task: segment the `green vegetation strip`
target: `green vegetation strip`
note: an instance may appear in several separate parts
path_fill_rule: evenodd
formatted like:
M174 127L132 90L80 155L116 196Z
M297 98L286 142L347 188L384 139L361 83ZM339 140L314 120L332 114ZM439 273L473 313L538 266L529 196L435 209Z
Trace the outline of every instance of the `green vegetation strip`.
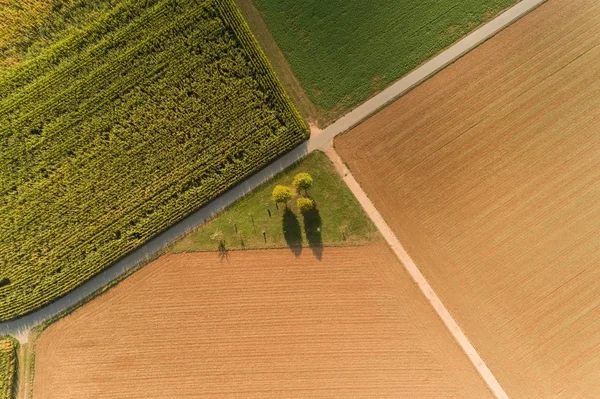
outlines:
M136 247L306 139L308 129L289 100L231 0L123 0L111 7L96 7L97 19L74 18L75 27L67 25L70 8L63 9L62 25L69 33L29 38L28 44L36 53L0 73L0 183L0 321L18 317L47 304L93 276Z
M169 247L171 252L218 251L222 240L224 250L237 249L283 248L288 247L298 255L304 247L309 247L318 253L321 246L359 245L379 238L375 227L364 213L360 205L348 188L338 175L329 159L322 152L315 152L279 174L256 189L208 222ZM305 213L300 212L297 206L297 194L288 203L288 211L282 203L277 208L272 197L273 188L277 185L289 186L292 191L297 192L292 184L294 176L302 172L307 172L313 177L313 185L307 192L316 204L316 210Z
M285 55L312 102L323 109L326 120L355 106L407 73L513 3L517 0L426 0L418 1L378 0L374 1L354 0L307 0L303 1L287 0L255 0L256 7L260 10L277 43Z
M13 337L0 337L0 399L12 399L14 396L16 388L17 360L17 355L18 343Z

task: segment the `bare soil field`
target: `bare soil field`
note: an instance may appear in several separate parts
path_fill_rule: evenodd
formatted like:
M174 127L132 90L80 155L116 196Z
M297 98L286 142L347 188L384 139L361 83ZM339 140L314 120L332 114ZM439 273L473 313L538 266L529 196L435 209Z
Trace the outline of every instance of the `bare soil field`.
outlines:
M551 0L336 141L336 148L355 176L511 397L517 398L566 397L600 397L600 131L600 2L587 0Z
M103 398L278 397L477 398L490 397L490 393L465 356L387 247L379 244L366 247L325 248L321 262L305 250L298 259L288 250L229 251L229 257L222 260L214 253L169 254L147 266L108 292L48 328L37 341L34 398Z

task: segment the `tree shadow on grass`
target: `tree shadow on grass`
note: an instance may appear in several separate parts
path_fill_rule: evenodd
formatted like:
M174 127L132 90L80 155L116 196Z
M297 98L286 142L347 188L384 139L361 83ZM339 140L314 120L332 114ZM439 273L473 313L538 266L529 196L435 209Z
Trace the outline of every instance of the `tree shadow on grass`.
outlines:
M229 259L229 253L228 249L227 249L224 241L222 239L219 243L218 249L219 257L221 261L228 261Z
M315 257L319 260L321 260L323 251L322 234L321 235L322 220L319 212L316 208L309 211L303 213L305 231L307 240L310 247Z
M296 215L289 209L285 209L282 220L283 235L288 246L295 256L299 257L302 251L302 236L301 227L298 219Z

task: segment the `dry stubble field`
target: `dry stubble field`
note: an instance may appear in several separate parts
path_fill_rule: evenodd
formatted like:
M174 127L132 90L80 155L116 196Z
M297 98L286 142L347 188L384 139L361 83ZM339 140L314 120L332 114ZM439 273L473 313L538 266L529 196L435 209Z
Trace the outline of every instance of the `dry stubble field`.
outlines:
M600 3L594 0L550 1L335 142L337 150L486 361L509 395L515 398L565 397L600 397L600 149Z
M80 398L293 397L464 398L491 397L479 376L389 249L381 244L365 247L325 248L321 262L305 250L298 259L288 250L231 251L228 260L221 262L215 253L198 253L167 255L147 266L108 292L52 326L42 334L37 344L34 389L35 399Z

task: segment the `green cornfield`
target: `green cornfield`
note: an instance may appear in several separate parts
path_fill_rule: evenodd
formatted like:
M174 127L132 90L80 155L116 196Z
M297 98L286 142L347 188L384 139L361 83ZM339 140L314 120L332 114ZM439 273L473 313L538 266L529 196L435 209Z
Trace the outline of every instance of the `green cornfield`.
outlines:
M12 399L15 388L15 383L17 367L17 360L16 353L17 343L13 338L5 337L0 337L0 399Z
M34 31L23 32L20 40L0 47L0 57L11 57L15 62L0 64L0 321L18 317L45 305L67 293L161 231L305 140L309 131L282 88L232 0L100 0L96 2L68 0L63 7L54 7L52 20L42 21Z

